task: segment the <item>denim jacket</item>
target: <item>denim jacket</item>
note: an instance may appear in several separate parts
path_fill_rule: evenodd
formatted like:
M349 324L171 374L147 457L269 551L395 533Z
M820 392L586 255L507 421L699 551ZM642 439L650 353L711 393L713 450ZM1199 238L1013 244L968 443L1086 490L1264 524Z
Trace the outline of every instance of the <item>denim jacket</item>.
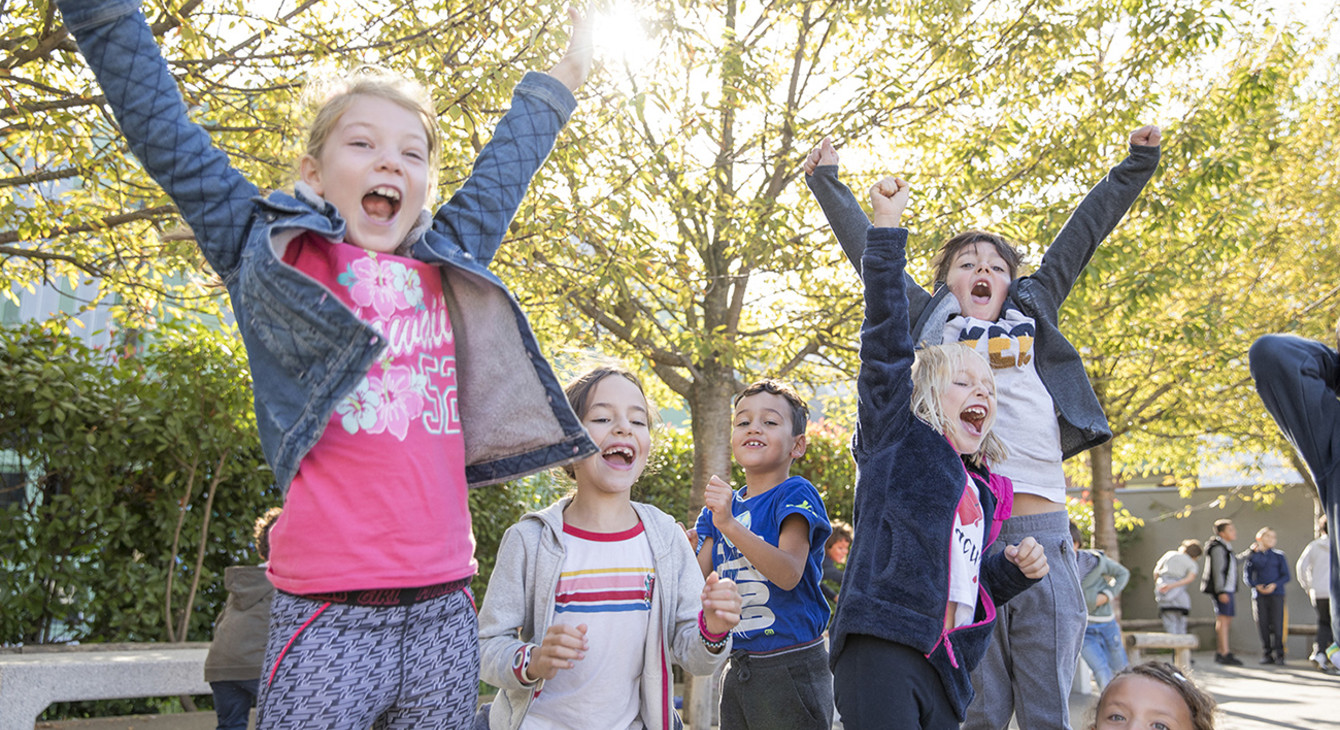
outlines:
M1130 145L1130 154L1090 191L1048 247L1036 272L1013 280L1004 307L1018 309L1036 321L1036 370L1056 406L1064 459L1111 439L1111 431L1078 352L1058 330L1059 308L1100 243L1112 232L1154 173L1160 156L1160 147ZM860 273L868 221L851 191L837 178L837 165L820 166L806 180L848 258ZM928 292L908 276L907 285L913 339L919 346L941 344L945 322L959 313L958 302L940 281Z
M212 268L223 278L249 358L260 441L279 488L286 492L303 458L320 439L338 402L351 392L387 349L386 339L361 320L326 287L281 260L287 243L307 231L337 242L345 236L345 222L333 205L313 196L298 197L278 191L265 197L230 164L226 154L212 145L208 133L188 120L186 107L136 0L57 0L66 24L95 74L135 156L175 202ZM529 73L515 88L512 106L477 159L471 176L430 221L424 212L408 255L440 267L456 345L457 403L463 425L467 481L473 487L502 482L592 454L597 450L574 415L517 302L488 267L529 184L575 105L571 92L547 74Z
M945 631L944 620L949 593L949 565L955 513L969 478L977 490L984 518L984 546L994 542L1012 507L1012 489L1007 478L975 469L970 473L945 436L912 414L914 346L910 334L905 269L906 228L870 228L864 252L865 318L861 331L857 424L851 449L857 465L854 534L830 635L830 663L838 665L850 634L865 634L921 651L936 672L961 721L974 694L969 675L985 653L999 606L1038 581L1027 577L999 551L988 552L981 559L978 604L972 623Z

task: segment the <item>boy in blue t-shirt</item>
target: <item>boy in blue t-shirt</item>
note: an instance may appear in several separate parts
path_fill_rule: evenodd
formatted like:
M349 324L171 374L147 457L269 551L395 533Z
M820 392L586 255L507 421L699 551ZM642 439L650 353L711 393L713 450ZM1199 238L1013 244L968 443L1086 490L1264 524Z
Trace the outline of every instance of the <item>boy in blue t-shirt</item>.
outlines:
M745 487L737 491L716 475L705 486L705 507L697 521L698 559L705 576L714 570L734 580L743 598L741 621L733 632L735 649L724 682L720 708L720 730L831 728L833 709L832 681L823 635L830 611L821 589L823 548L831 528L820 494L807 479L789 474L792 462L805 453L808 406L790 386L775 380L762 380L748 387L736 398L731 441L733 456L745 472Z

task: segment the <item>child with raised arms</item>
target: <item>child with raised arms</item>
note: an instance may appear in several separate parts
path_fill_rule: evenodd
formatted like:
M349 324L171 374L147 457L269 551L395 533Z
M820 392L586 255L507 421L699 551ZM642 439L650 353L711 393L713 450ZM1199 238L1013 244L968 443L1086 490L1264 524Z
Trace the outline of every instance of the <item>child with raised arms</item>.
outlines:
M831 612L821 590L823 550L832 528L819 492L806 478L789 475L792 462L805 454L808 407L791 386L776 380L761 380L749 386L735 398L731 446L734 459L744 469L746 485L737 491L715 474L705 487L705 506L696 523L698 558L704 575L714 570L735 580L744 599L741 620L734 633L736 649L724 679L720 707L721 730L828 729L832 724L832 687L823 635Z
M908 230L898 226L908 198L907 182L887 177L870 190L876 218L863 253L865 317L861 332L857 425L852 448L857 466L854 537L830 635L836 704L845 728L957 728L975 692L969 674L983 657L997 619L997 608L1047 575L1050 564L1042 547L1030 536L991 553L985 549L999 536L1013 500L1009 480L990 470L1006 454L993 429L998 409L992 368L973 348L956 343L915 350L910 333L904 271Z
M694 674L711 674L726 660L730 647L729 632L740 619L740 597L732 581L709 574L705 582L679 524L654 506L630 501L630 490L645 468L651 446L650 423L652 414L638 378L622 368L603 365L577 378L567 389L567 397L601 451L565 469L577 481L575 493L542 510L525 515L504 534L480 614L483 679L502 690L476 724L498 730L565 728L591 728L668 730L682 726L673 705L671 661Z
M149 27L135 0L58 0L66 25L77 40L133 153L175 202L210 265L226 285L251 368L260 441L286 502L272 533L268 576L276 588L260 690L258 727L468 727L477 705L478 627L468 584L476 569L466 488L500 482L593 453L594 446L571 411L515 299L488 267L529 184L576 104L572 93L586 78L592 63L590 31L575 12L571 47L549 74L527 73L468 180L430 217L440 147L433 103L419 86L383 73L356 73L325 101L310 127L294 193L260 194L190 117Z
M978 350L993 368L1000 395L996 432L1011 456L997 468L1014 483L1014 511L992 551L1031 535L1043 545L1053 569L1040 587L1007 606L1008 620L999 622L987 656L972 681L979 691L965 726L974 730L1001 730L1014 715L1029 730L1069 730L1068 696L1086 624L1086 610L1068 528L1062 460L1111 439L1111 432L1079 354L1058 329L1060 307L1099 244L1115 228L1154 172L1159 159L1161 135L1158 127L1144 126L1131 133L1129 155L1089 192L1048 248L1036 272L1018 277L1021 254L1004 236L970 229L947 240L934 260L935 278L930 292L907 280L912 342L920 346L963 341ZM805 160L806 182L817 198L844 251L860 273L868 222L853 194L838 179L838 154L827 138Z

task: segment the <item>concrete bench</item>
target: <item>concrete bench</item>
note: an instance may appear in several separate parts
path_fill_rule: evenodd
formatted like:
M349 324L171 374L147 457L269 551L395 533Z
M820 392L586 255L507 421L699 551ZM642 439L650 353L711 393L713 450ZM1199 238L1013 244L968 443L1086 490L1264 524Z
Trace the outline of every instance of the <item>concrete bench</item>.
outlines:
M1144 661L1142 651L1154 649L1173 650L1174 664L1186 671L1190 669L1191 652L1199 647L1199 640L1195 635L1146 632L1125 633L1125 641L1128 648L1128 656L1130 663L1137 664Z
M202 676L208 643L186 644L146 644L134 649L124 644L113 647L72 647L67 650L54 650L49 647L25 647L17 653L0 653L0 730L33 730L39 715L53 702L211 694L211 689Z

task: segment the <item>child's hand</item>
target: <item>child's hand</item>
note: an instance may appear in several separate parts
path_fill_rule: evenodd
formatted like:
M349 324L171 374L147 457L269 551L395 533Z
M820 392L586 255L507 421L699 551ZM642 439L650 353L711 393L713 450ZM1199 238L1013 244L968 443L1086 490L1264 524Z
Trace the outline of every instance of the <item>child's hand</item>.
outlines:
M887 176L870 189L871 202L874 215L872 222L875 227L899 227L901 216L907 204L910 193L910 187L906 180L891 176Z
M553 625L549 627L538 651L534 652L531 662L526 672L533 680L551 680L560 669L569 669L575 666L575 662L584 658L589 645L585 637L588 625L582 624L577 626L563 625Z
M818 166L839 165L839 157L830 137L826 136L822 141L807 157L802 166L806 175L811 175Z
M742 599L734 582L727 578L722 578L714 571L707 576L706 583L701 595L702 609L707 630L714 635L728 632L739 623L742 604Z
M1154 125L1145 125L1133 131L1130 136L1130 144L1140 146L1159 146L1161 143L1161 131L1159 127Z
M698 546L696 529L690 529L685 527L683 523L677 521L676 524L684 533L689 542L690 548L696 552Z
M1004 551L1006 559L1018 567L1025 577L1032 579L1043 578L1049 571L1049 566L1043 548L1032 536L1024 538L1018 545L1007 546Z
M584 82L591 71L594 61L594 43L590 17L582 14L570 6L568 13L572 26L568 48L562 59L548 73L561 82L570 90L575 92Z
M713 524L719 530L734 521L732 510L733 490L729 484L714 474L705 487L704 498L705 506L712 512Z

